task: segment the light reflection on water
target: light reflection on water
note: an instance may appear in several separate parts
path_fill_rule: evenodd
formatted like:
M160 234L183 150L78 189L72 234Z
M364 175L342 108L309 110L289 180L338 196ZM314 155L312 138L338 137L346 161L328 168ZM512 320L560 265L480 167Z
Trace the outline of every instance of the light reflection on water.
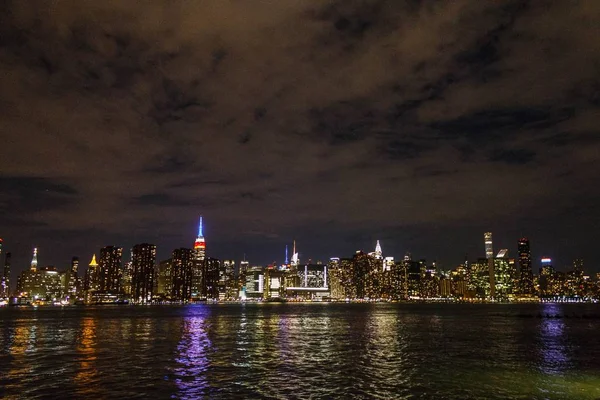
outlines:
M600 320L569 318L521 318L520 315L593 314L600 311L592 306L544 305L326 304L246 304L242 305L202 305L182 307L127 307L71 308L58 312L52 309L25 310L11 309L0 310L0 397L13 398L63 397L68 398L265 398L411 398L480 399L600 399L600 342L593 340L600 327Z

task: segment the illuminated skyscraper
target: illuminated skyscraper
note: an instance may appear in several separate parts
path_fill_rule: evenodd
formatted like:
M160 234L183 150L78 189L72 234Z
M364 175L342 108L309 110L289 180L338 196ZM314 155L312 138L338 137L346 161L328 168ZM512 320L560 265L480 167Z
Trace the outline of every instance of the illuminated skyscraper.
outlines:
M100 285L100 290L102 293L115 295L121 293L122 261L122 253L123 249L121 247L107 246L100 249L100 254L99 267L101 276Z
M485 249L486 259L491 259L494 257L493 246L492 237L492 233L490 232L486 232L485 234L484 232Z
M66 274L65 288L68 296L71 297L76 296L77 292L78 272L79 258L74 256L71 261L71 266L69 270Z
M142 243L134 246L132 253L132 299L134 302L145 303L151 302L153 293L154 281L154 273L156 257L156 246L152 244Z
M195 241L194 246L194 250L196 254L196 258L199 260L204 260L206 256L206 247L205 240L203 234L203 218L204 217L200 216L199 226L198 231L198 235Z
M38 254L38 249L36 248L34 248L33 253L33 255L31 263L31 269L32 271L36 271L37 270L38 262L37 256Z
M10 283L11 255L10 251L5 254L5 259L2 279L0 287L0 297L10 297Z
M525 238L521 238L518 243L519 270L520 274L520 293L524 295L529 295L533 294L533 276L531 255L529 239Z
M194 243L193 253L192 281L191 298L201 298L205 292L204 288L205 284L204 269L204 261L206 258L206 248L205 239L203 235L203 217L200 216L198 232L198 235Z
M94 254L86 272L84 282L84 286L85 298L86 302L90 302L94 296L98 293L100 289L101 275L99 267L96 261L95 253Z

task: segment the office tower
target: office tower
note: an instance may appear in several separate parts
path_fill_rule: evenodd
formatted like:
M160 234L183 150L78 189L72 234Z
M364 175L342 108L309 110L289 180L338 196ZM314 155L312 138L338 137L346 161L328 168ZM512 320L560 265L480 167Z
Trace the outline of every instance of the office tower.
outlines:
M5 259L2 278L0 289L0 297L10 297L10 283L11 257L11 253L7 252L5 255Z
M533 295L533 276L531 256L530 245L530 241L526 238L521 238L518 242L518 257L519 261L520 283L520 293L523 295Z
M541 259L541 266L539 270L539 292L540 297L548 297L554 295L554 279L555 271L553 267L551 258L545 257Z
M61 284L59 274L55 267L49 266L24 271L20 274L17 285L17 291L20 296L29 297L33 302L38 300L51 302L56 301L60 298L61 290Z
M122 273L121 269L122 259L122 253L123 249L121 247L107 246L100 249L100 254L99 267L101 275L100 287L100 291L105 294L118 295L121 291L121 283Z
M490 259L494 257L493 246L492 237L492 233L490 232L486 232L485 234L484 232L485 251L486 259Z
M238 297L237 286L235 280L235 260L223 260L220 265L218 286L219 298L221 300L232 300Z
M163 260L158 263L155 295L163 299L172 300L173 283L174 281L172 260L170 257L169 259Z
M91 262L90 262L84 278L84 288L85 298L86 302L91 302L100 290L101 284L101 273L100 269L96 260L95 254L93 254Z
M493 282L495 287L494 292L494 298L499 301L507 301L512 299L513 295L514 272L513 269L514 265L508 257L508 250L503 248L494 259L494 280Z
M153 293L154 283L154 272L156 256L156 246L152 244L142 243L134 246L132 253L132 300L143 304L151 302Z
M77 292L78 275L79 257L72 257L70 269L66 272L65 287L66 294L70 297L76 296Z
M203 273L204 269L204 261L206 257L206 246L205 239L203 235L203 217L200 216L198 235L194 243L194 255L192 275L192 291L191 298L201 298L205 292L204 288L205 286Z
M31 265L30 269L34 272L37 268L38 264L38 249L34 247L32 261L31 260Z
M121 281L121 292L127 297L131 296L132 291L131 290L132 277L133 273L132 267L132 263L131 261L133 257L131 253L132 253L132 249L130 249L130 261L124 263Z
M193 277L194 255L193 249L183 248L173 250L172 254L173 280L172 289L170 294L172 299L178 301L189 301L192 296L192 281Z

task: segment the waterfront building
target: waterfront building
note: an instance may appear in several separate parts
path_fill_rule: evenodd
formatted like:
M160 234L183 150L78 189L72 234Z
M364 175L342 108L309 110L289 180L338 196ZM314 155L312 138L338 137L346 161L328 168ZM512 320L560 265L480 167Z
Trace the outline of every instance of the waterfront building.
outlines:
M208 257L203 260L203 267L202 271L204 284L202 290L202 297L208 299L215 300L219 300L219 272L221 267L221 263L219 259Z
M552 265L552 261L550 257L545 257L541 259L541 266L539 270L539 297L549 297L555 295L554 291L553 282L555 275L555 271Z
M236 283L235 278L235 260L224 260L220 263L218 285L219 300L232 300L238 298L238 292Z
M78 283L79 279L78 278L79 258L74 256L71 260L70 268L64 273L64 294L71 299L75 299L79 292Z
M243 294L242 298L253 299L258 299L263 297L264 289L264 275L263 268L259 266L255 266L247 268L245 275L245 290Z
M160 261L157 268L155 286L155 296L163 300L172 300L172 294L174 278L173 269L172 259L170 257L169 259Z
M93 254L92 259L89 265L85 275L84 282L84 293L86 302L92 302L100 291L101 283L101 274L98 263L97 264L95 254Z
M329 264L306 264L288 272L286 279L285 289L287 297L306 299L313 299L329 297L330 293L328 285L329 281Z
M140 303L148 303L152 300L154 284L154 274L156 255L156 246L148 243L134 245L132 253L132 301Z
M173 268L172 273L173 280L172 289L170 295L171 299L177 301L189 301L192 296L193 268L195 259L193 250L188 248L181 248L173 250L171 259Z
M121 247L111 246L105 246L100 251L99 263L100 277L100 292L107 297L116 296L121 293L121 287L122 271L121 267L122 261L122 253L123 249Z
M10 285L11 263L11 252L6 252L5 256L2 279L0 283L0 298L8 298L10 295Z
M525 296L529 296L533 295L533 275L531 255L530 244L529 240L523 236L518 242L518 252L520 280L520 285L519 289L520 294Z
M516 274L515 267L515 262L507 257L508 253L508 250L503 250L493 259L494 267L493 269L494 273L494 282L495 288L493 298L499 301L508 301L513 299L513 289L514 278Z
M263 296L265 300L272 299L277 299L285 297L285 271L281 271L277 269L272 265L265 268L264 273L264 282L263 286L264 290Z

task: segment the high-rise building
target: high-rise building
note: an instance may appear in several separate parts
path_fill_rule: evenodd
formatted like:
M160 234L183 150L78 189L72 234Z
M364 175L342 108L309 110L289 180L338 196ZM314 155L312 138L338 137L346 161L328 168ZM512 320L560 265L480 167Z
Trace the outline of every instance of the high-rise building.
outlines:
M93 254L92 259L89 265L85 275L84 281L84 285L85 301L89 303L93 301L93 299L97 294L100 290L101 284L101 273L100 269L96 260L95 254Z
M78 277L79 257L72 257L71 263L70 267L68 271L66 271L65 278L65 289L66 295L70 297L70 298L74 298L77 294L78 290Z
M551 258L547 257L543 257L541 260L541 266L539 270L539 293L540 297L550 297L557 294L554 286L555 276L555 271L553 267Z
M237 286L235 282L235 260L223 260L220 266L219 275L218 287L219 295L219 300L232 300L237 298L238 296Z
M219 299L219 287L218 289L219 282L220 260L214 258L208 257L203 262L203 280L204 284L203 288L202 297L208 299Z
M494 257L493 247L492 234L491 232L485 232L484 235L485 251L486 259L490 259Z
M189 301L192 296L192 287L194 258L194 252L188 248L179 248L172 251L173 281L171 294L171 299L177 301Z
M520 294L525 295L532 295L534 287L533 286L533 276L530 243L527 238L521 238L518 242L518 249L519 269L520 277L519 281L520 285Z
M173 289L173 285L174 279L172 259L170 257L169 259L160 261L158 264L157 278L155 283L156 289L155 294L163 299L171 300L171 296Z
M194 255L192 271L192 283L191 298L199 298L204 297L205 289L205 278L203 273L205 268L204 263L206 256L206 246L205 239L203 235L203 217L200 216L198 232L198 235L194 243Z
M153 293L154 283L154 275L156 256L156 246L152 244L142 243L134 246L132 253L132 268L133 272L132 277L132 301L145 304L151 302Z
M100 254L99 267L101 275L100 290L103 294L117 295L121 293L121 285L122 271L121 267L122 261L122 253L123 249L121 247L107 246L100 249Z
M10 296L10 282L11 258L11 254L12 253L8 252L5 254L5 258L2 279L0 285L0 297L4 297L6 298Z

